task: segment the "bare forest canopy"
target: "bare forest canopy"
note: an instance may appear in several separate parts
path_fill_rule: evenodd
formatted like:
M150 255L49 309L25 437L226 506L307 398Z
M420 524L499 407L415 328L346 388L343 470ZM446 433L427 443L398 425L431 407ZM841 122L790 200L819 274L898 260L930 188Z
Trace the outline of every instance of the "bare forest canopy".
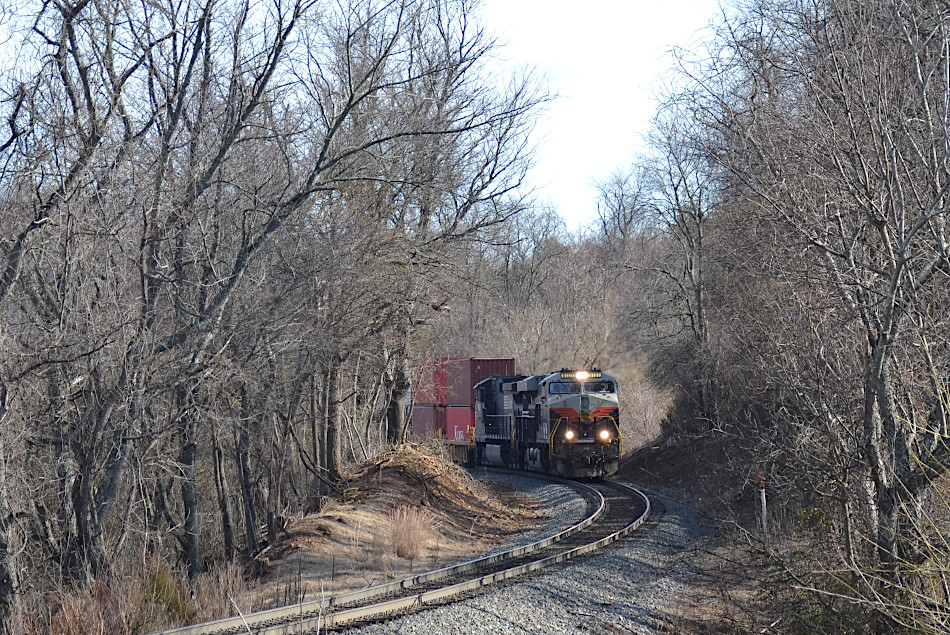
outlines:
M409 366L417 331L431 316L441 275L525 207L518 190L530 158L527 135L545 95L529 76L497 78L488 63L495 44L474 21L469 0L301 0L114 3L79 1L4 4L0 15L4 36L0 148L0 605L5 629L44 631L50 624L32 622L51 590L119 588L123 579L156 559L181 564L193 578L215 562L254 557L290 513L312 508L337 491L343 465L403 439Z
M725 440L731 451L716 483L737 483L740 495L762 471L785 505L783 532L815 535L813 556L788 565L813 628L940 631L950 621L947 474L950 463L950 238L947 234L950 138L950 15L940 2L764 0L730 8L703 50L682 55L642 159L601 187L600 217L586 232L569 236L555 212L533 206L520 185L532 159L528 135L547 97L530 75L500 78L493 72L494 41L479 27L471 0L300 0L119 3L83 1L0 5L5 51L0 87L0 606L6 631L48 630L70 594L102 594L132 578L155 582L156 562L175 564L194 579L217 564L248 561L277 535L283 518L317 508L339 489L344 469L405 438L409 378L423 360L439 354L516 357L524 372L597 365L619 377L627 447L652 438L661 422L668 439ZM154 622L111 622L106 630L143 630Z
M731 7L703 49L683 54L656 119L648 153L633 167L602 186L601 239L627 273L618 289L627 318L616 337L643 344L658 376L678 389L676 411L667 419L668 432L706 443L716 438L728 448L713 480L731 491L726 501L742 500L763 473L782 513L778 526L797 548L783 564L792 588L800 632L946 632L950 624L950 487L950 142L950 13L946 3L844 0L762 0Z

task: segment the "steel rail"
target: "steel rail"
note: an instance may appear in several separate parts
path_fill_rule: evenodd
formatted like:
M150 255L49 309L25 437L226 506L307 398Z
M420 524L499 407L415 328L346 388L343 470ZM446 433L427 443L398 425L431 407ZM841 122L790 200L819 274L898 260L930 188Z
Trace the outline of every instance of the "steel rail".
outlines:
M461 575L510 560L514 560L549 547L583 531L598 521L605 513L607 506L602 494L589 485L549 475L531 474L532 477L566 485L575 489L593 503L593 511L579 522L553 535L538 541L450 566L425 572L412 577L323 598L306 601L282 607L157 632L151 635L223 635L227 633L263 633L300 632L301 627L306 630L305 622L312 619L323 620L326 627L327 611L345 605L349 605L398 592L442 579ZM400 609L400 601L440 593L436 590L370 606L395 606L395 609L385 609L382 613ZM293 619L291 630L261 630L276 628L268 625ZM336 610L332 615L358 615L365 607ZM524 473L495 468L489 471L524 475ZM458 587L470 583L461 583L444 588ZM493 578L497 573L476 580ZM462 589L457 593L461 593L470 589ZM348 620L359 619L351 616ZM343 624L341 620L333 624Z
M647 519L651 510L649 498L640 490L626 485L610 484L618 489L625 490L643 500L645 510L631 523L601 539L552 556L459 583L412 595L365 606L307 617L291 622L266 626L248 631L257 635L290 635L296 633L318 632L322 629L330 629L395 613L421 609L444 601L448 598L469 592L531 572L540 570L591 552L623 538L641 526Z
M640 527L648 519L651 509L650 499L639 489L619 484L610 484L618 489L623 489L641 498L644 504L644 510L636 519L619 530L593 542L582 545L561 553L477 578L406 597L341 611L263 630L255 631L256 635L289 635L296 632L308 632L337 627L397 612L424 608L444 601L448 598L472 591L532 572L541 570L592 552L620 540Z

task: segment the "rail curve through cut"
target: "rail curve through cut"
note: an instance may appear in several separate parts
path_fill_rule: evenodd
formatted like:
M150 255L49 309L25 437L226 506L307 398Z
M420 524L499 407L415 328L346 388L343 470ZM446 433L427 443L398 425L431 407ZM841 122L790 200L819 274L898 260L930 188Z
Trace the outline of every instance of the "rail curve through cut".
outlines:
M241 634L270 635L313 632L369 621L374 621L445 602L450 598L557 564L598 549L624 537L642 525L651 512L648 496L636 488L608 481L581 483L548 476L531 474L538 478L564 484L576 489L590 501L588 515L581 521L545 539L502 552L431 571L409 578L321 599L307 601L275 609L168 630L154 635L220 635Z

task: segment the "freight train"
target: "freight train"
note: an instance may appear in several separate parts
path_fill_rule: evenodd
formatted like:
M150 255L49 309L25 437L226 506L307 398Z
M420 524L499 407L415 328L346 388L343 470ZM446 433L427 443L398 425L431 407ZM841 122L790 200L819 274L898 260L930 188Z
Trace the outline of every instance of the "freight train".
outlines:
M433 365L427 378L429 388L418 391L413 407L413 425L416 436L445 436L455 458L482 465L507 466L577 478L600 478L617 472L622 451L616 379L597 369L564 369L542 375L527 376L514 373L513 359L442 358Z

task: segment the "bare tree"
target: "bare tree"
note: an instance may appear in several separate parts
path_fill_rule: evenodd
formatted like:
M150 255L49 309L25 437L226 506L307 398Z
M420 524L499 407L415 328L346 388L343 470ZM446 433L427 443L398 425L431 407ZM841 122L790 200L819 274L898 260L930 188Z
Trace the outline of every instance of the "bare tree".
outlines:
M513 202L527 162L526 134L540 96L526 77L501 90L483 80L492 41L472 22L467 0L315 2L301 0L275 3L42 4L23 10L22 40L38 63L25 62L5 94L1 224L5 238L0 248L0 572L11 576L0 588L0 611L16 613L22 556L43 569L52 562L67 580L110 582L128 552L161 553L171 535L191 575L198 575L213 556L203 550L210 527L221 526L228 559L242 538L249 558L261 547L260 521L279 518L286 506L312 499L313 481L332 487L356 447L401 440L406 390L405 370L416 327L432 309L428 277L491 227L508 221L520 208ZM243 509L243 538L229 515L234 502ZM240 484L240 500L228 498L227 479ZM373 419L358 427L351 415L358 410ZM56 478L39 478L51 465Z
M697 430L716 420L716 358L719 352L711 342L710 289L718 247L710 233L719 199L718 186L719 169L706 144L709 137L701 125L697 125L679 97L671 97L660 112L650 139L650 150L631 173L618 175L601 185L600 233L606 247L603 253L617 273L616 286L631 290L625 305L628 318L622 331L632 346L651 351L656 373L681 391L682 417L692 419Z
M791 248L772 251L792 260L766 263L774 278L788 289L787 323L799 325L785 337L813 337L815 345L794 344L773 359L798 379L785 403L799 419L801 434L819 430L832 444L826 463L841 486L849 559L861 533L851 515L859 514L873 553L870 564L847 563L856 570L882 572L863 577L873 591L862 592L870 605L888 616L877 624L881 630L896 628L894 607L904 603L920 580L919 523L928 494L949 468L944 391L948 363L932 298L945 296L950 268L947 222L946 77L948 41L943 9L935 4L884 3L873 6L846 1L804 3L762 2L725 25L720 47L697 74L691 101L693 116L707 128L711 146L728 172L728 190L736 213L747 214L750 229L773 227L769 233Z

